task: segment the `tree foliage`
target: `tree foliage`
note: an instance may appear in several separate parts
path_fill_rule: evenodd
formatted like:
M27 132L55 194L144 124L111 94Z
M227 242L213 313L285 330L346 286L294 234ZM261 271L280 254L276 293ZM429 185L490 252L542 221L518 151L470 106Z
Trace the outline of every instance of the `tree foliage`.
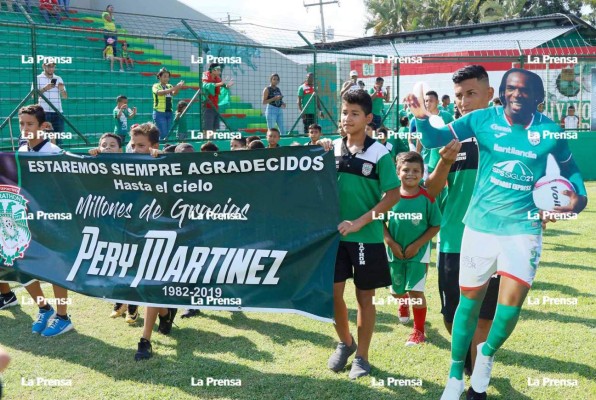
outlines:
M365 0L368 13L366 29L373 29L375 34L378 35L438 27L442 27L482 22L492 22L508 19L546 15L556 13L572 14L585 19L589 22L594 23L596 18L596 0L452 0ZM583 9L588 12L582 16L582 8L584 4L592 7Z

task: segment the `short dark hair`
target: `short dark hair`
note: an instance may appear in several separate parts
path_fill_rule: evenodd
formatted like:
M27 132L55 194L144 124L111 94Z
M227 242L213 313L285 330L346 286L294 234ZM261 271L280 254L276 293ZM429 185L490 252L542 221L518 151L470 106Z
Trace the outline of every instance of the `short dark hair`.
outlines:
M377 128L375 123L373 122L371 122L366 125L372 129L372 130L376 130L376 128Z
M433 90L426 92L425 95L428 96L434 96L438 101L438 93L435 91L431 91Z
M112 138L116 140L117 142L118 148L122 148L122 139L119 135L112 133L104 133L99 139L99 144L105 138Z
M118 103L122 100L126 100L128 99L127 96L121 95L120 94L117 98L117 103Z
M319 130L317 131L322 132L322 127L318 124L314 123L310 125L309 125L308 129L311 130L309 129Z
M399 121L400 121L400 126L405 127L407 127L409 124L409 120L407 116L402 116L404 117L401 117Z
M377 134L380 133L384 133L386 136L388 133L388 129L385 127L381 127L377 129Z
M443 101L447 99L450 99L450 96L446 94L441 97L441 101Z
M210 72L214 69L218 67L221 69L223 69L223 65L219 63L210 63L208 69L209 73Z
M488 74L483 66L479 65L469 65L459 69L453 74L452 79L453 83L458 84L466 80L470 79L485 80L489 80Z
M508 104L505 98L505 93L506 83L509 75L513 73L519 73L526 76L528 79L529 88L531 89L531 92L534 96L534 107L543 102L545 97L544 86L542 80L540 76L530 71L518 68L512 68L506 72L503 76L499 89L499 97L504 107Z
M235 141L239 143L244 147L248 146L247 145L247 139L243 137L239 137L241 138L235 138L231 139L231 141Z
M146 123L140 124L132 128L130 132L131 137L134 136L139 135L147 137L151 144L159 143L160 132L156 125L152 123L148 122Z
M499 105L503 105L502 104L501 100L497 97L498 98L495 98L492 100L493 104Z
M121 44L122 47L126 46L124 45L128 46L128 43L125 41L124 40Z
M19 115L25 114L29 115L33 115L37 120L39 125L44 124L42 123L46 122L46 117L45 112L42 106L38 104L34 105L31 105L22 107L19 111L18 114Z
M181 143L176 146L175 147L175 153L193 152L195 151L193 146L189 143ZM185 150L189 148L192 150L188 151L187 151Z
M384 83L384 78L380 77L377 77L375 80L375 82L383 81Z
M208 141L201 146L200 149L201 152L215 152L219 151L219 149L217 145L212 142Z
M570 110L571 109L575 110L575 106L573 105L571 105L566 109Z
M188 106L188 103L185 101L182 100L177 103L177 112L181 112L180 113Z
M361 89L357 89L359 90L354 90L346 92L342 97L342 102L349 104L355 104L360 106L363 110L366 116L367 115L372 113L372 99L368 93Z
M403 163L410 162L415 163L419 163L421 167L422 171L424 171L424 162L422 156L418 153L414 151L410 151L406 152L403 152L398 155L396 159L397 159L397 168L399 169Z
M264 143L260 140L253 140L255 141L251 141L248 146L248 149L252 150L253 149L258 149L265 148Z
M164 67L160 69L156 75L158 79L165 73L166 73L171 76L170 70L169 72L165 67Z
M176 145L174 144L168 144L170 145L166 145L163 149L163 152L166 153L175 153Z
M261 140L260 136L254 135L252 136L250 136L246 138L246 141L247 145L251 143L253 141L257 140Z
M270 77L270 81L275 77L277 77L280 81L280 77L278 73L273 73Z
M274 128L269 128L268 131L274 132L278 132L276 133L281 136L280 132L278 128L272 127Z

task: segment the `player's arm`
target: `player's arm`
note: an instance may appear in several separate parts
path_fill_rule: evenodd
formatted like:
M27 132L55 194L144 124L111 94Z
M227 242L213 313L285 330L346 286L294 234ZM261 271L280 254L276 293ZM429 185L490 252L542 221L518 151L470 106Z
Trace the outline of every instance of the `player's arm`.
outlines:
M340 98L347 92L350 87L351 87L352 83L351 81L345 81L340 92Z
M561 175L566 178L573 184L575 191L565 191L562 193L570 197L570 202L567 206L561 207L555 207L554 211L563 213L568 212L579 213L584 210L587 205L587 194L583 179L570 151L566 140L558 140L557 145L557 149L554 154L554 156L559 166Z
M427 191L431 197L436 198L443 189L447 181L448 175L453 164L456 161L458 153L462 146L460 142L454 139L446 146L439 151L440 158L433 170L425 182L425 184ZM429 166L433 164L433 160L430 161Z
M461 141L470 138L474 136L474 132L472 128L473 122L470 120L475 117L473 112L445 126L436 128L430 124L430 116L423 103L421 104L414 94L409 94L404 100L408 104L411 111L416 118L416 123L417 131L421 132L421 141L424 146L429 149L444 146L448 144L454 138Z
M343 221L338 226L338 231L344 236L350 233L353 233L358 231L373 220L373 215L377 215L384 214L392 208L400 199L400 194L399 187L386 191L382 199L370 210L355 220L351 221Z
M384 240L387 245L391 250L394 255L399 259L404 259L403 249L402 249L401 245L394 240L389 231L386 224L384 222L383 226L384 234Z
M432 226L427 229L422 235L413 242L408 245L404 251L404 257L407 259L414 257L419 251L421 247L431 240L435 236L436 236L440 229L440 225L438 226Z
M128 118L131 119L135 117L137 113L137 108L135 107L133 107L131 112Z

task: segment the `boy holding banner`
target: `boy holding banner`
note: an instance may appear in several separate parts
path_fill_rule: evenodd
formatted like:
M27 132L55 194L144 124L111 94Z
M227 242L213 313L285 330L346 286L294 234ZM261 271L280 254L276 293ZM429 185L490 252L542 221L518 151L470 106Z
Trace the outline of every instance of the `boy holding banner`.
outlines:
M342 221L338 226L338 230L342 236L339 247L335 266L334 301L335 328L340 341L335 351L328 360L328 368L336 372L343 370L350 356L356 353L349 376L354 379L370 374L371 367L368 358L368 351L374 329L376 314L373 298L376 288L391 286L391 278L384 244L382 215L400 200L399 183L391 156L386 147L365 134L365 128L372 120L372 98L363 90L347 91L342 97L342 107L341 126L347 135L334 141L332 145L330 141L325 139L318 142L327 150L333 147L338 171L338 185L340 204L340 217ZM356 296L358 304L358 331L359 347L350 332L347 308L344 298L345 281L353 277L356 288Z

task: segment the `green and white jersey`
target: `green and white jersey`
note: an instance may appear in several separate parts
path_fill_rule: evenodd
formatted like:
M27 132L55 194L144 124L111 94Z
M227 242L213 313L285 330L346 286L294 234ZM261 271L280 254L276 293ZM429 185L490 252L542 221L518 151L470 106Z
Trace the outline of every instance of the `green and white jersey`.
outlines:
M463 223L468 227L478 231L497 235L540 234L542 229L540 221L529 219L527 214L534 215L539 211L532 198L532 192L535 182L545 175L548 154L552 154L560 166L561 174L572 182L578 194L585 195L586 191L580 174L574 162L566 140L556 139L553 133L562 131L558 125L542 114L535 112L531 121L527 126L513 125L505 115L503 107L493 107L474 111L440 129L432 127L427 119L417 119L417 123L422 133L422 142L428 147L444 146L455 137L461 141L475 136L479 146L479 168L471 201Z
M445 253L460 253L464 227L463 220L468 208L472 196L478 169L478 145L475 138L471 138L461 142L462 146L459 152L456 160L451 166L447 180L447 185L436 199L442 212L442 216L439 251ZM429 175L435 169L440 159L440 156L437 151L436 156L431 157L429 164Z
M382 198L384 193L399 186L395 168L389 152L384 145L367 136L362 151L356 154L352 154L347 147L347 137L334 140L333 144L338 174L338 185L340 204L340 220L355 220L375 207ZM379 220L374 220L357 232L341 237L341 241L363 243L383 243L383 222Z
M437 202L421 187L417 195L411 196L402 195L400 200L385 217L390 235L404 250L410 244L424 234L429 227L437 226L441 225L441 214ZM425 254L430 244L430 241L425 244L413 258L406 260L409 262L419 262ZM390 255L390 249L388 249L388 255Z
M112 133L122 136L127 136L129 132L128 127L128 119L132 112L131 108L126 108L122 110L119 118L118 116L121 110L117 107L113 110L114 124L114 132Z

